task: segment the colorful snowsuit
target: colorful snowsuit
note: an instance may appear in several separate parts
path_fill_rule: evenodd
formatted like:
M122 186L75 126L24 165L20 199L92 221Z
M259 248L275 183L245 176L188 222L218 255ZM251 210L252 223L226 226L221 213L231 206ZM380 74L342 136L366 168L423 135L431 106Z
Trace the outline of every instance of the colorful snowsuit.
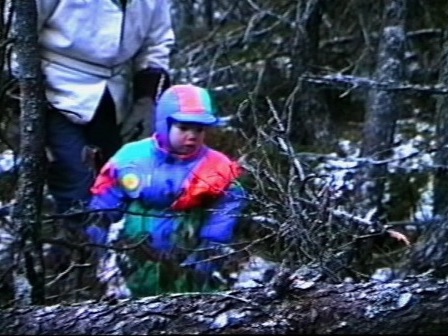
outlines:
M119 239L121 245L142 243L137 249L129 253L130 263L127 270L122 270L127 286L135 297L145 296L168 292L202 291L213 289L209 282L211 274L219 263L199 262L192 267L200 272L178 266L185 261L194 262L196 257L194 251L199 245L203 249L210 248L213 243L230 243L244 203L244 192L236 180L241 172L236 163L231 161L223 154L205 146L193 157L185 159L176 158L159 147L154 137L125 145L102 170L92 190L94 196L91 205L91 209L113 209L125 207L127 212L124 219L124 226Z
M237 180L241 173L241 167L222 153L203 145L194 153L188 156L170 154L169 134L172 121L193 122L205 125L215 125L220 123L207 90L191 85L174 85L162 94L157 105L155 124L156 132L153 137L130 143L122 147L102 169L92 189L93 197L89 207L96 210L121 209L126 211L122 222L118 213L111 213L110 222L116 223L109 230L109 240L104 229L92 225L87 232L93 240L100 243L116 239L116 245L137 245L137 248L127 249L126 256L120 260L115 253L100 265L100 279L118 278L106 269L109 263L118 268L126 284L125 289L131 291L132 295L138 297L170 292L206 291L216 288L212 275L218 270L222 259L197 262L222 253L214 248L231 242L245 202L244 192ZM118 280L117 286L123 285L123 280Z

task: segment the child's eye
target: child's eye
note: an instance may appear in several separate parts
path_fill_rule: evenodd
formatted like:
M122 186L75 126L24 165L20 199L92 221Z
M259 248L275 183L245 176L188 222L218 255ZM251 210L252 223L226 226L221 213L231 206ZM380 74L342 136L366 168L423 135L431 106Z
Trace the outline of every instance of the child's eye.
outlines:
M191 130L192 131L199 133L203 132L206 129L202 126L195 126L181 125L177 127L183 132L186 132Z

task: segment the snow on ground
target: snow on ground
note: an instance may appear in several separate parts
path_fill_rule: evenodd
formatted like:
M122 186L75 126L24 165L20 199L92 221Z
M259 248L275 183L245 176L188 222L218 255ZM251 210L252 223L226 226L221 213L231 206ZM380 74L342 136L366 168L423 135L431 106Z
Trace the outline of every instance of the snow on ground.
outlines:
M406 120L398 122L398 129L408 129L414 127L413 132L398 132L394 139L395 145L391 157L387 159L388 165L388 169L391 174L410 174L419 172L428 174L428 180L424 187L419 189L418 193L420 197L416 204L414 212L409 220L421 220L430 218L432 214L433 179L428 169L433 166L434 155L426 149L435 147L432 139L435 132L434 126L424 122L415 122L415 120ZM325 160L316 166L316 173L328 176L327 180L334 192L334 198L342 197L344 192L350 191L354 188L352 175L356 173L357 169L362 165L375 163L372 160L360 157L360 145L344 138L339 141L339 148L340 156L336 153L331 153L327 155ZM386 194L384 199L390 199L391 195ZM409 180L412 183L416 179L411 176ZM412 133L416 134L412 136L406 135Z
M414 127L414 136L406 136L403 132L398 132L394 140L397 145L394 147L392 156L389 160L388 166L389 172L399 174L403 173L408 174L415 172L420 172L433 165L433 153L426 152L426 148L435 148L432 139L434 132L434 127L429 124L406 120L399 123L399 128ZM327 181L334 192L333 197L342 197L345 192L353 190L353 175L361 165L368 163L368 159L360 157L360 151L358 143L343 138L339 142L339 153L329 153L322 162L315 167L315 173L328 176ZM245 288L257 286L268 281L277 267L276 263L267 261L257 256L252 256L239 273L235 275L236 281L233 288ZM430 177L424 187L419 190L420 197L410 220L421 220L430 218L432 214L432 201L433 179ZM2 173L11 172L14 167L14 154L10 151L6 151L0 154L0 178ZM0 260L11 257L5 247L12 244L11 236L6 232L0 231ZM386 200L391 195L385 195Z

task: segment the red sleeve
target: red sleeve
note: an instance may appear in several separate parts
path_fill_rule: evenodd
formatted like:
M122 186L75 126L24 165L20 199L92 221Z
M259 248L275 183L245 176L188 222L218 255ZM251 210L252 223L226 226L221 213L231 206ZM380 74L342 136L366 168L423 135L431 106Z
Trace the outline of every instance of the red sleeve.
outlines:
M101 195L105 193L116 185L116 180L114 174L114 170L115 170L113 165L111 162L107 162L103 167L90 190L93 195Z

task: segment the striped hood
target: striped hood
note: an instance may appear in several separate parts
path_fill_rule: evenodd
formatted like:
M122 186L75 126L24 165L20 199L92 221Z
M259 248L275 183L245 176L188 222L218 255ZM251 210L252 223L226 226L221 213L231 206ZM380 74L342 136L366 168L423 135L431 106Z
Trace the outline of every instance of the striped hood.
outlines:
M176 85L172 86L164 92L157 103L156 112L156 121L155 128L157 139L162 148L168 148L168 139L169 127L172 121L198 123L206 125L218 125L219 121L209 93L206 89L190 84Z

